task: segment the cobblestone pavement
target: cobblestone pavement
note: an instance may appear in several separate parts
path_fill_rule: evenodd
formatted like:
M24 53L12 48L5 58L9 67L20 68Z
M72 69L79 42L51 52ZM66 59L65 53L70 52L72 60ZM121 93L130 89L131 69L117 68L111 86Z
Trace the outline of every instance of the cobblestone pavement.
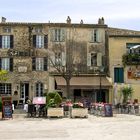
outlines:
M88 118L79 119L81 118L69 119L71 118L54 118L50 119L34 118L20 118L8 120L4 120L0 121L0 140L140 140L140 116L130 115L126 115L118 114L113 117L96 117L91 115L90 114Z

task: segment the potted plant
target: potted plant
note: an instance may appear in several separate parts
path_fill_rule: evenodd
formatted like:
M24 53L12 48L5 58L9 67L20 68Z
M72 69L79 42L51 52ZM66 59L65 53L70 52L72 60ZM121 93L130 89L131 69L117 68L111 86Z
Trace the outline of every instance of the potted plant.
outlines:
M126 104L129 98L130 99L131 99L133 92L133 88L131 87L126 86L121 89L121 90L123 98L123 103Z
M46 104L47 112L47 116L50 117L63 117L64 115L63 109L64 108L60 107L60 105L62 101L62 99L60 95L56 92L50 92L49 94L48 92L46 99L47 97L47 106Z
M71 118L78 117L86 117L87 119L88 115L88 108L84 108L83 103L79 102L78 103L74 103L71 110Z

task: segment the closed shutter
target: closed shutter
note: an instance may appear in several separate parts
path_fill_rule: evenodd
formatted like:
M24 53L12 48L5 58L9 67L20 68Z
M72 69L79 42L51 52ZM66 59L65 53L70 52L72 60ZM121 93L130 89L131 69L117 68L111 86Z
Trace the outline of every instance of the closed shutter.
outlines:
M114 68L114 82L119 83L124 83L124 69L122 68Z
M97 42L101 42L101 32L98 28L97 33Z
M48 35L45 35L44 38L44 48L48 48Z
M10 58L10 71L13 71L13 58Z
M35 71L36 69L36 58L34 56L32 59L32 70Z
M102 66L102 53L97 53L97 66Z
M2 48L2 35L0 35L0 48Z
M90 38L91 36L90 41L93 42L94 42L94 30L91 31L91 35Z
M44 71L47 71L48 69L48 58L46 56L44 59Z
M33 35L33 47L36 47L36 35Z
M1 57L0 60L0 71L1 69L1 64L2 66L1 61Z
M14 36L12 35L10 35L10 48L13 48L14 44Z
M88 53L87 56L87 66L91 66L91 53Z
M65 66L66 64L66 55L63 51L62 53L62 66Z

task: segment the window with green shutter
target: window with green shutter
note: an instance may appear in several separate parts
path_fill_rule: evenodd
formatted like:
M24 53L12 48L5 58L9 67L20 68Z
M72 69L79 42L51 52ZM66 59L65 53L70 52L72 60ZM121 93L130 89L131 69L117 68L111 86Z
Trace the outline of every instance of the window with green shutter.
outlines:
M122 68L114 68L114 82L119 83L124 83L124 69Z

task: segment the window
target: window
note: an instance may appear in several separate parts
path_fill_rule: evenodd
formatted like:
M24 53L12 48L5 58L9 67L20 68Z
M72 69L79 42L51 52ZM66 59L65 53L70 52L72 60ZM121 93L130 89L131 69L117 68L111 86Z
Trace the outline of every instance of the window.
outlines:
M40 83L36 83L36 96L39 97L43 96L43 83L38 82Z
M98 31L99 30L95 29L93 31L92 29L91 38L91 42L98 42L99 41L98 38Z
M11 33L11 28L9 27L4 27L3 30L4 33Z
M36 34L37 33L42 33L42 28L40 27L41 28L37 27L35 29Z
M91 66L97 66L97 54L95 53L91 53Z
M48 60L47 57L43 57L45 58L32 58L32 70L41 71L47 71Z
M0 48L6 49L4 48L8 49L6 48L13 48L13 43L14 45L13 40L13 35L2 35L4 36L0 35Z
M37 35L36 38L36 48L43 48L44 46L44 36L40 35Z
M0 83L0 94L11 94L11 84L9 83Z
M62 57L61 52L57 52L59 53L55 53L55 64L57 65L61 65L62 63Z
M2 48L10 48L10 36L2 36Z
M9 71L13 71L13 58L0 58L0 69L1 69Z
M44 70L44 59L42 58L36 58L36 70Z
M33 35L33 46L36 48L47 48L48 46L48 35Z
M52 30L51 35L51 40L57 42L61 42L65 41L65 29L60 28L58 29L52 29L51 32Z
M122 68L114 68L114 82L119 83L124 83L124 69Z

